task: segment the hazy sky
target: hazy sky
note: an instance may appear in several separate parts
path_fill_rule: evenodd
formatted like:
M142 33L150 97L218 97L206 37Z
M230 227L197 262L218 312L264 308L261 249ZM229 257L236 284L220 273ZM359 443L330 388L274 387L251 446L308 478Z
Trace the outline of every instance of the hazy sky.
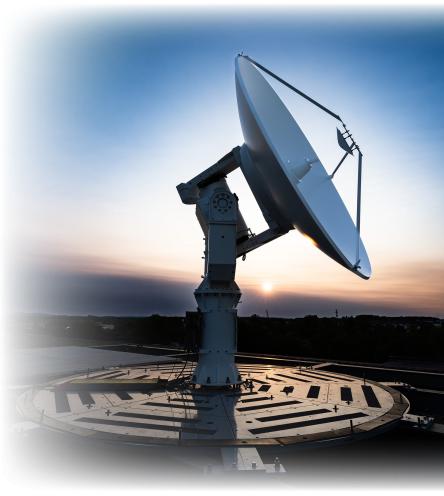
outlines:
M234 58L242 50L340 114L353 132L364 153L362 235L374 270L370 281L361 280L311 246L298 232L292 232L238 262L237 280L243 292L240 314L263 313L267 307L272 315L295 316L314 312L322 315L367 313L444 315L443 145L444 141L444 11L413 11L402 17L393 12L332 11L314 10L243 10L170 12L152 11L53 18L33 27L17 51L13 130L15 144L10 193L14 293L11 304L14 310L103 314L179 314L196 306L191 291L198 285L202 271L202 235L191 206L182 205L174 186L193 177L243 141L238 117L234 83ZM316 148L327 170L332 170L342 153L335 143L335 122L287 90L273 84ZM258 234L266 225L239 170L228 177L232 189L240 197L240 208L250 228ZM356 165L350 160L338 172L336 183L354 217ZM260 286L268 280L274 291L265 296Z

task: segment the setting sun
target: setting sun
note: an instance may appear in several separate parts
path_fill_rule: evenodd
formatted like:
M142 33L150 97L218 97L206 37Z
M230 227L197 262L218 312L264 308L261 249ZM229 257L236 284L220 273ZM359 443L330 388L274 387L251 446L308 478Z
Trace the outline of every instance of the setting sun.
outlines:
M263 292L268 293L270 293L273 289L273 284L269 282L263 282L262 284L262 288Z

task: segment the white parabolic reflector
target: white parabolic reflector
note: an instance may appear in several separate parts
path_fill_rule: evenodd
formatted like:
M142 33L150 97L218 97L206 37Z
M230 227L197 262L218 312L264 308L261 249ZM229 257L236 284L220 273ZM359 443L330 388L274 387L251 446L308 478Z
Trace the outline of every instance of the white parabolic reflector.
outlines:
M364 279L368 279L371 274L371 267L367 253L354 223L331 179L306 137L288 110L270 85L252 63L239 55L236 59L236 89L239 113L245 144L241 147L242 170L252 191L270 226L286 230L294 228L313 240L317 247L333 259Z

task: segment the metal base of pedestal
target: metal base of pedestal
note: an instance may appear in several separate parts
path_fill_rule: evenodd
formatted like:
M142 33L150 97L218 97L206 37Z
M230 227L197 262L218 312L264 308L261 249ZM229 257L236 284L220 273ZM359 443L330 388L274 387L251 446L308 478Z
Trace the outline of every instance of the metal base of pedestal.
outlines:
M210 352L206 353L201 350L199 354L199 361L191 375L191 384L198 385L209 388L214 387L229 387L242 384L243 381L236 365L233 360L233 354L218 353Z

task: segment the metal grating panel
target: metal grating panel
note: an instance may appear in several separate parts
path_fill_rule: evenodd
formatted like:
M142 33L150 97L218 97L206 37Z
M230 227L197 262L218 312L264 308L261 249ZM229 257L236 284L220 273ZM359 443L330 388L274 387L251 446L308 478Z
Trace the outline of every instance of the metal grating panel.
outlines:
M56 413L61 413L70 412L71 410L69 403L68 398L66 393L57 389L54 392L55 405L56 409Z
M307 398L318 398L320 390L320 386L312 385L314 386L310 386L307 396Z
M369 407L380 408L381 408L380 402L379 401L376 396L372 387L368 385L362 385L361 387L365 397L367 403Z
M352 402L353 400L352 392L350 387L341 387L340 389L341 397L341 401Z
M259 391L264 392L268 391L269 390L271 386L269 385L261 385L259 389Z
M95 404L95 401L89 392L85 391L79 391L78 394L82 404L86 405L90 405Z

